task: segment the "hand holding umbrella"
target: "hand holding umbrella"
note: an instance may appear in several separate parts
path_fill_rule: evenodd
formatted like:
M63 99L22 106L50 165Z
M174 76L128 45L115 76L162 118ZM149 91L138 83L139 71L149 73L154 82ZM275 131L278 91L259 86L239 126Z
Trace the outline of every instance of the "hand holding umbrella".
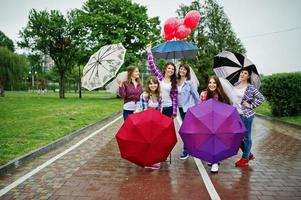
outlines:
M152 48L152 44L150 43L146 45L146 49L147 53L150 53Z

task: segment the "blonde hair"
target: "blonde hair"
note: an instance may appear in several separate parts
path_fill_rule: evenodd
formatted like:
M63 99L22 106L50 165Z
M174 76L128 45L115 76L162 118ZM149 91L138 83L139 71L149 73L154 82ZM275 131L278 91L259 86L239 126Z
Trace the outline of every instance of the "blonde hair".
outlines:
M132 75L137 68L138 70L140 69L136 66L130 66L128 67L127 68L127 73L128 71L126 83L129 84L132 82L132 77L131 79ZM136 81L139 83L137 84L141 84L141 81L139 77L137 79L136 77Z

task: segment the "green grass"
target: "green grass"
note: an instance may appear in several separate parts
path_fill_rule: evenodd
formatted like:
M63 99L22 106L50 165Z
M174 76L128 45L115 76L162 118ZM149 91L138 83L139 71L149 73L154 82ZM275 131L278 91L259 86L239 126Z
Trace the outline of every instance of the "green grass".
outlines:
M296 116L280 117L273 117L272 115L270 106L268 102L266 100L262 105L257 108L256 107L256 112L260 114L272 117L276 119L277 119L291 123L299 125L301 125L301 116Z
M72 93L67 93L65 99L58 99L58 93L48 93L45 95L38 95L37 93L21 92L6 92L6 97L0 97L0 166L15 158L25 154L31 151L47 144L53 141L85 126L100 120L114 112L118 111L122 109L122 103L121 99L116 99L111 94L98 92L88 93L83 93L83 98L79 100L78 94ZM102 99L102 97L113 97L108 99Z

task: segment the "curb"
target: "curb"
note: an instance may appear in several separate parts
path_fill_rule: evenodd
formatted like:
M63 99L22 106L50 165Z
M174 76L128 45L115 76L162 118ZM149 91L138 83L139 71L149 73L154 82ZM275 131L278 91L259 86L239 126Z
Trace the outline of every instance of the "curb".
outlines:
M301 125L295 124L289 122L283 121L273 117L271 117L264 115L256 113L256 116L270 121L277 121L275 122L280 123L284 125L298 129L301 129Z
M70 141L83 133L88 129L93 127L94 126L98 125L103 122L111 119L117 117L115 116L120 115L121 111L118 111L92 124L86 126L69 134L50 143L44 146L30 152L13 160L8 162L7 164L0 166L0 176L1 176L7 173L12 170L17 168L21 166L26 162L44 154Z

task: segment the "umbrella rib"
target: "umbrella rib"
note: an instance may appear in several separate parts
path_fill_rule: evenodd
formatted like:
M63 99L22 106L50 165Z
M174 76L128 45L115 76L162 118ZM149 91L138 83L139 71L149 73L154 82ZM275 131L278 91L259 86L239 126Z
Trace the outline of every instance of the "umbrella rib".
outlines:
M108 48L100 55L101 52L100 51L97 57L98 60L102 59L105 55L106 57L105 53L106 55L107 51L108 53L111 48L111 46L108 47L110 48Z
M89 71L90 73L90 69L91 71L93 67L96 63L97 62L89 64L93 66L85 72L87 73L83 74L84 77Z
M89 80L91 80L91 78L96 67L94 66L98 64L95 63L91 68L91 70L93 66L93 70L91 74L90 75Z
M107 49L101 56L99 56L99 60L104 58L108 56L111 54L119 50L118 49L116 49L110 52L109 52L110 49ZM108 54L105 53L109 52ZM106 54L106 55L105 54Z
M232 79L239 73L240 73L240 71L236 71L238 72L235 72L228 76L228 77L232 76L229 80L230 83Z

